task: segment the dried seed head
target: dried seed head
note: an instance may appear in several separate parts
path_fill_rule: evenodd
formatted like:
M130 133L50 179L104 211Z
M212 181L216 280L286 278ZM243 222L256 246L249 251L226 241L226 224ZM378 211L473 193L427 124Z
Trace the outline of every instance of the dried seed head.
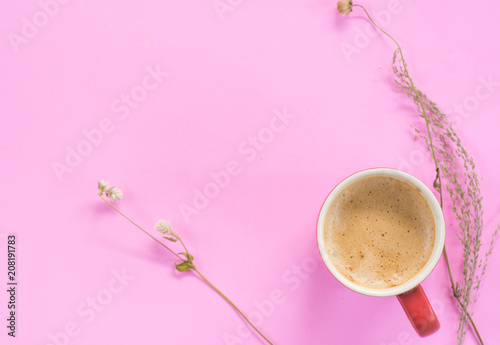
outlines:
M171 225L168 221L161 219L156 223L155 228L156 229L162 234L166 234L171 235L173 234L172 226Z
M337 2L337 9L340 14L344 16L348 15L352 10L353 5L352 0L342 0Z
M112 200L110 201L117 201L121 200L123 196L123 192L119 189L113 186L106 191L106 196Z
M107 181L101 180L102 181L98 181L98 194L101 195L104 193L109 184Z

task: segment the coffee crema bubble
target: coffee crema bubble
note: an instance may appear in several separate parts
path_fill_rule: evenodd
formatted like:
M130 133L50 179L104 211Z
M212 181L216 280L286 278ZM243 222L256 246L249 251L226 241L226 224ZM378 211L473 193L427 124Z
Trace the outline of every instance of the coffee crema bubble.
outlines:
M412 278L422 269L432 253L435 239L435 226L432 212L428 204L418 190L406 183L390 177L370 177L351 184L337 196L329 209L325 222L325 244L327 252L334 266L348 279L359 285L371 288L388 288L402 284Z

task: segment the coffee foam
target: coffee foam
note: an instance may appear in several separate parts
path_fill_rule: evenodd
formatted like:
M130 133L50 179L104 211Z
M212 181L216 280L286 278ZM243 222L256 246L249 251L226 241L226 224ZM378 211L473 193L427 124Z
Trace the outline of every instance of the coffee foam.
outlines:
M407 183L388 177L370 177L357 182L348 187L338 195L330 207L325 222L325 246L332 263L347 278L359 285L374 288L387 288L399 285L409 280L421 270L431 255L435 238L435 227L430 207L418 191Z

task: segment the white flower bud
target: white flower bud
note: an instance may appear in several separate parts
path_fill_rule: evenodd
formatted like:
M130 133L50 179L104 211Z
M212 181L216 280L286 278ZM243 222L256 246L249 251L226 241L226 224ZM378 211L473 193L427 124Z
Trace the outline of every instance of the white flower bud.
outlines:
M106 196L112 200L113 201L118 201L122 199L123 193L120 189L117 189L116 187L112 187L106 191Z
M162 234L174 235L173 234L173 232L172 227L170 223L162 219L156 223L155 228L156 229Z
M342 0L337 2L337 9L340 14L344 16L348 15L352 10L353 4L352 0Z

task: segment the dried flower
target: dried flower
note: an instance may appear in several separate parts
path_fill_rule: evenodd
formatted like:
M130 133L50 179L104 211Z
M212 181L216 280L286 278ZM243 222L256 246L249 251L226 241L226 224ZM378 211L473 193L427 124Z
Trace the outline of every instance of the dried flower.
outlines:
M121 190L113 186L108 188L109 184L108 182L104 180L100 180L99 182L98 180L98 195L101 196L104 192L107 197L111 199L111 201L118 201L122 199L123 193Z
M337 2L337 9L340 14L344 16L348 15L352 10L353 4L352 0L342 0Z
M401 91L409 97L417 107L416 112L423 120L422 127L426 129L422 131L414 127L416 136L422 139L429 150L434 161L436 170L436 178L433 184L440 197L441 208L443 208L443 197L442 183L443 179L451 200L451 207L460 228L458 236L463 245L463 258L462 281L455 284L447 254L445 257L453 294L460 306L458 310L460 318L458 330L458 341L459 345L463 344L467 329L472 326L481 344L483 343L469 311L478 297L478 289L494 244L500 224L493 234L489 248L484 256L484 260L480 259L481 239L483 223L482 197L474 161L465 149L461 141L445 115L421 90L417 89L408 71L401 47L397 41L374 22L364 7L356 4L366 13L372 24L393 40L397 47L393 57L393 71L396 75L395 80ZM350 8L346 1L338 1L337 8L341 14L346 15L352 11L352 2Z
M105 191L108 186L109 183L107 181L101 180L102 181L98 181L98 195L102 195Z
M169 222L162 219L156 223L155 228L156 229L162 234L165 234L172 235L173 233L171 224Z
M197 274L226 301L230 303L232 306L248 323L268 344L272 345L271 341L262 334L258 329L244 314L231 300L211 283L196 267L193 262L194 258L192 254L190 254L185 244L182 240L179 235L173 232L171 224L165 220L161 219L156 223L155 228L162 234L168 236L163 236L163 238L169 241L174 245L181 245L184 251L178 252L171 248L154 237L154 236L127 217L113 205L108 201L102 197L102 193L106 192L106 196L113 201L119 201L122 197L122 191L113 186L108 188L108 183L101 180L98 184L99 196L113 209L145 233L155 240L177 258L180 262L175 263L175 268L180 272L186 272L191 271Z
M106 191L106 196L112 200L113 201L118 201L122 199L123 193L121 190L113 186Z

